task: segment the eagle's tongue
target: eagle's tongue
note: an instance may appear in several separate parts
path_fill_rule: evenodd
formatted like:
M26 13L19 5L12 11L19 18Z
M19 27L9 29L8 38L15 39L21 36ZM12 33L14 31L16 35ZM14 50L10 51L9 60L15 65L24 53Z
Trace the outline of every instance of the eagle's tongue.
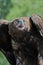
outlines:
M18 27L22 28L24 26L21 24L19 24Z

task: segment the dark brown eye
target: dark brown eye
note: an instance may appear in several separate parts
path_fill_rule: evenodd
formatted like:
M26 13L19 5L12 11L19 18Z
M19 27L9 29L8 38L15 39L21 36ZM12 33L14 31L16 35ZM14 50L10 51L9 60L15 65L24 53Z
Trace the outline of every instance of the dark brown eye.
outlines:
M13 23L16 27L17 26L19 22L18 18L17 20L16 18Z
M18 23L16 20L14 23L15 26L19 24Z

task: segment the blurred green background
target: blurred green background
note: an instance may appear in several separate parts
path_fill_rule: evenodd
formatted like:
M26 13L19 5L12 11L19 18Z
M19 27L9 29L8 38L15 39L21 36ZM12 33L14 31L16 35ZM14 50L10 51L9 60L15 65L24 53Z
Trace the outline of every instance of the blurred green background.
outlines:
M43 17L43 0L0 0L0 18L2 18L6 19L11 20L17 17L24 16L30 16L34 13L39 15Z
M37 14L43 17L43 0L0 0L0 19L6 19L10 21L11 20L17 17L26 16L30 16L35 13L36 14ZM0 65L11 65L9 63L3 54L0 52Z

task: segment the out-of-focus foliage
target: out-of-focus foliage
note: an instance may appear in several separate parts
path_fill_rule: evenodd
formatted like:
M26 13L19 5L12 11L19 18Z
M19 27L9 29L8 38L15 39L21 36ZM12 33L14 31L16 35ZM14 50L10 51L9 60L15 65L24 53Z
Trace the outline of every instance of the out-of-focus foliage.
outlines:
M1 51L0 53L0 65L10 65L10 64L2 53Z
M8 14L11 7L12 7L11 0L0 0L0 18L6 18L7 14Z
M6 19L11 20L17 17L24 16L30 16L34 13L39 15L43 17L43 0L11 0L13 4L13 6L10 11L6 18Z
M43 17L43 0L0 0L0 18L5 18L9 20L11 20L17 17L24 16L30 16L34 13L39 15ZM13 4L13 8L12 6Z

